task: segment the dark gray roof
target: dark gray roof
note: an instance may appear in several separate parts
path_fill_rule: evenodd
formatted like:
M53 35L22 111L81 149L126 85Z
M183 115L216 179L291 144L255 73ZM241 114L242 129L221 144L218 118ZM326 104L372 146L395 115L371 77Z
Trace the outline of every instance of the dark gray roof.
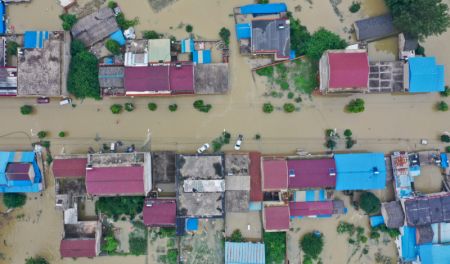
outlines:
M393 17L389 14L379 16L360 20L359 20L354 23L354 27L356 32L356 37L358 41L371 41L388 37L394 35L398 33L397 29L393 26Z
M287 19L275 19L273 20L256 20L252 21L251 48L252 52L259 53L275 53L277 57L282 58L289 58L290 54L290 27Z
M418 235L417 236L417 243L420 244L432 243L434 234L433 230L430 224L425 226L420 226L416 228L417 230Z
M417 226L428 225L433 223L448 222L450 221L450 194L445 194L447 195L439 196L422 197L420 198L407 200L404 202L406 214L407 224L410 226Z
M419 44L418 41L418 39L413 37L408 34L405 33L404 35L405 39L405 43L403 49L405 51L416 50Z
M103 88L123 88L124 86L124 67L122 66L100 66L99 69L99 79L100 87Z
M82 18L78 20L71 30L73 37L81 41L87 46L91 46L96 43L105 39L118 30L119 28L115 18L114 13L111 8L105 7L100 9L96 12Z
M385 221L386 226L390 228L398 228L404 225L404 213L400 202L398 201L394 201L390 202L384 203L382 205L382 214Z

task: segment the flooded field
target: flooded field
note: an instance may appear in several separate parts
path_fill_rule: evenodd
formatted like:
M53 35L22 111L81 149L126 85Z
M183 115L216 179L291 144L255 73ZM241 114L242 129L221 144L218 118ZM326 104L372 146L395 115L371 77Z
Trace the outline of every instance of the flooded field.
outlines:
M4 123L0 130L0 147L5 150L20 149L29 149L32 142L37 140L36 133L41 130L49 131L53 154L65 153L86 152L89 146L99 148L105 141L122 140L125 144L134 143L138 147L144 145L150 129L152 150L172 150L192 152L201 145L215 138L225 129L235 137L240 132L245 138L242 147L243 151L258 150L266 153L293 153L298 147L310 151L324 151L324 129L335 128L341 131L350 127L357 142L353 149L376 151L408 150L423 148L418 142L423 138L428 139L429 145L425 148L442 147L437 136L444 131L449 131L448 120L450 114L436 112L433 105L442 98L434 94L408 96L378 95L362 96L366 102L366 111L361 114L349 114L344 112L344 106L352 97L315 97L303 103L300 111L288 115L279 110L271 114L264 114L261 108L266 99L263 95L267 89L266 84L252 78L248 59L238 54L234 30L234 19L230 16L233 7L248 3L251 1L179 0L157 12L152 9L149 0L117 0L127 18L139 17L140 23L136 28L138 32L152 30L182 38L187 36L183 25L192 24L195 35L208 39L217 39L220 28L224 26L231 29L231 90L228 95L190 97L114 99L75 101L76 107L60 107L55 99L48 105L35 105L35 99L0 98L0 117ZM73 259L60 260L58 249L62 231L62 215L54 209L53 179L47 178L48 188L42 195L31 196L26 207L0 219L0 236L5 242L0 243L1 263L23 263L24 258L38 254L45 256L53 263L75 263ZM351 14L348 10L351 0L336 1L314 0L292 0L286 1L295 16L312 31L322 26L338 33L352 43L351 25L354 20L370 15L379 15L386 11L382 0L363 0L362 9L358 14ZM61 22L58 17L62 10L55 0L34 0L29 4L9 5L8 10L9 22L19 34L28 29L49 30L61 30ZM446 65L446 79L450 81L450 47L440 44L450 38L450 32L441 36L429 38L425 44L426 55L437 56L438 62ZM102 257L94 259L78 259L76 263L138 264L155 262L143 256L139 257ZM330 219L329 231L324 230L327 239L323 263L330 263L333 244L340 244L332 241L337 220ZM134 112L113 116L108 108L114 103L124 103L129 101L134 102L137 108ZM191 106L198 98L212 105L212 110L207 114L199 112ZM34 104L37 112L30 116L20 116L19 107L24 104ZM374 44L375 49L388 56L393 52L391 44ZM301 231L310 229L317 224L312 220L302 223ZM81 6L87 4L94 6L105 1L78 0ZM149 102L158 103L158 111L150 112L146 107ZM169 112L168 105L174 103L178 104L178 112ZM66 131L68 135L64 140L58 138L58 131ZM385 254L396 256L391 243ZM338 259L346 260L348 252L344 250ZM253 139L256 133L262 135L260 140ZM337 150L345 150L342 141ZM232 146L228 145L223 150L231 150ZM350 213L348 217L361 217Z

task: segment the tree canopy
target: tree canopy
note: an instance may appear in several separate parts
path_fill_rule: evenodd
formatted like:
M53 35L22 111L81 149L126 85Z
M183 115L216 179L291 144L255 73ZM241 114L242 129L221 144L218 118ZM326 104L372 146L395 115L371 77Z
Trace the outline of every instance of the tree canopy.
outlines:
M72 94L77 98L84 98L88 97L98 99L100 98L100 90L98 78L98 61L96 57L91 53L84 50L79 52L74 56L72 58L70 65L67 83L68 91Z
M448 13L448 5L440 0L385 0L386 4L392 13L394 25L401 31L406 32L415 37L422 39L434 35L439 35L446 31L450 24L450 17Z
M64 30L69 31L67 30L71 30L73 26L77 21L77 19L75 15L66 13L61 15L60 14L60 18L63 22L62 26Z
M118 217L122 214L133 216L142 212L144 200L144 197L138 196L123 196L121 197L101 197L96 203L96 210L101 212L109 216Z
M117 55L121 54L121 48L120 44L117 41L110 39L106 41L105 46L107 49L107 50L111 52L112 54Z
M324 242L323 241L323 236L320 234L311 233L307 233L302 237L300 242L300 246L303 251L305 255L309 256L314 259L317 259L318 257L321 253L323 249Z
M284 263L285 259L286 251L286 233L284 232L265 232L264 235L265 252L266 258L266 262L269 263Z
M347 45L346 41L342 39L336 34L321 27L320 29L313 33L310 40L306 43L306 56L315 61L318 61L326 50L335 49L344 49Z
M230 30L224 27L222 27L219 33L220 38L223 40L226 46L229 46L230 38L230 34L231 36Z
M366 213L370 215L379 213L381 208L381 203L378 197L376 197L373 193L369 192L363 192L360 197L360 206Z
M4 205L8 208L15 208L22 207L26 202L26 194L20 193L5 193L3 196L3 201Z

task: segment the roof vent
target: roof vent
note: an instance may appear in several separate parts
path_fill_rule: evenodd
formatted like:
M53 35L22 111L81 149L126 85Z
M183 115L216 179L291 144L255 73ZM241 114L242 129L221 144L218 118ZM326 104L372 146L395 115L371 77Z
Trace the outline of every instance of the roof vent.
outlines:
M332 177L336 176L336 172L335 169L331 168L329 170L329 176Z
M295 177L295 170L293 169L289 169L289 177Z
M377 167L373 167L373 174L375 175L379 175L380 173Z

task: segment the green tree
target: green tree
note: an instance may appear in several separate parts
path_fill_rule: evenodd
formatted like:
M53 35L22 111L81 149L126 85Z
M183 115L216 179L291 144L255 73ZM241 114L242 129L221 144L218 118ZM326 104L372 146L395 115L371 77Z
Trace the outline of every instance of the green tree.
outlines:
M116 8L118 5L115 1L109 1L108 3L108 7L112 9Z
M294 18L290 12L289 11L288 16L290 20L290 32L291 40L290 38L291 49L295 51L296 52L296 56L304 55L306 52L307 48L307 44L310 40L311 39L311 35L307 29L306 27L301 24L300 20Z
M59 137L64 138L66 136L66 132L62 131L61 131L58 133Z
M23 193L4 193L3 196L3 202L6 208L18 208L23 206L24 204L25 206L27 196Z
M284 263L285 259L286 251L286 233L284 232L265 232L263 236L264 240L266 260L266 263Z
M47 132L45 131L39 131L37 134L38 138L41 139L45 138L47 136Z
M73 39L71 42L71 56L74 56L83 51L86 51L86 48L83 42L77 39Z
M144 237L139 237L130 235L129 240L129 245L130 253L137 256L138 255L145 255L147 252L147 239Z
M152 102L148 103L148 109L151 111L156 111L157 109L157 104Z
M105 240L101 247L102 251L103 251L107 253L111 253L115 252L118 246L118 242L115 238L113 234L108 234L105 238Z
M113 104L110 108L110 109L113 114L120 114L122 112L123 108L124 107L120 104Z
M110 217L117 218L123 214L133 216L142 212L144 201L144 197L140 196L122 196L120 197L101 197L95 204L97 212L102 212Z
M332 139L328 139L325 144L326 148L330 149L331 150L335 149L336 145L336 142Z
M418 45L415 51L416 56L417 55L425 56L425 48L419 44Z
M100 90L98 78L98 61L96 57L91 53L86 51L82 51L77 54L71 59L67 83L68 91L72 94L77 98L82 98L90 97L96 99L100 99Z
M269 113L273 112L274 108L272 104L270 103L264 103L262 108L264 113Z
M446 146L445 148L445 152L448 153L450 153L450 146Z
M115 55L120 55L121 53L121 48L120 44L117 41L110 39L106 41L105 46L109 52L110 52Z
M258 4L268 4L269 2L269 0L258 0L258 2L257 0Z
M220 37L227 47L229 46L230 42L230 34L231 36L230 30L224 27L222 27L219 33L219 35Z
M361 3L360 2L356 2L354 1L349 8L349 10L351 13L355 13L359 11L361 7Z
M240 230L239 229L235 229L237 230L234 230L231 236L228 240L231 242L244 242L244 239Z
M318 29L311 37L306 46L306 56L314 61L319 61L322 55L326 50L335 49L344 49L347 45L346 41L342 39L336 34L323 28Z
M125 109L127 112L131 112L135 109L135 105L133 103L129 102L128 102L126 103L125 104Z
M267 67L261 68L256 70L256 73L260 76L265 76L269 78L272 78L274 73L274 68L273 66L269 66Z
M185 29L187 33L191 33L193 30L193 26L189 24L188 23L185 27Z
M77 20L76 16L72 14L65 13L61 15L60 14L60 18L63 22L62 26L64 30L68 31L72 29L72 28L75 24L77 21Z
M161 34L157 32L152 30L147 30L149 31L143 31L142 34L143 38L146 39L159 39L161 36Z
M43 257L38 256L36 257L32 257L28 258L25 260L25 264L49 264L49 262Z
M440 111L444 111L442 112L448 111L448 104L446 102L442 101L438 103L437 106L437 110Z
M323 236L320 234L310 233L306 233L301 239L300 243L300 247L303 251L305 255L309 256L314 259L317 259L318 257L321 253L323 249L324 242L323 241Z
M448 13L448 5L440 0L385 0L385 2L392 14L394 24L398 30L409 33L411 35L423 39L429 36L435 35L439 35L446 31L450 24L450 17Z
M177 264L178 262L178 251L175 249L169 249L167 253L167 263L170 264Z
M367 214L371 215L379 213L381 208L381 203L378 197L376 197L373 193L369 192L363 192L360 197L360 206Z
M24 105L20 107L20 111L22 115L28 115L32 113L33 111L33 106L29 105Z
M442 134L444 135L441 135L441 141L447 143L449 143L450 141L450 136L446 134Z
M347 137L352 137L352 131L350 129L346 129L345 131L344 129L344 136Z
M176 104L172 104L168 106L168 108L170 112L174 112L177 111L178 107L178 105Z
M440 95L443 97L448 97L450 93L450 88L447 86L446 85L444 91L440 92Z
M347 111L351 113L359 113L364 111L365 109L365 103L363 99L357 98L358 99L351 100L347 106L346 107Z
M283 106L284 111L287 113L291 113L295 111L295 106L291 103L285 103Z
M122 30L125 30L131 27L133 27L139 24L139 20L137 17L132 20L127 20L124 15L123 13L119 13L116 17L116 21L119 26Z
M9 56L13 56L17 55L17 50L20 46L17 42L8 40L6 43L6 49L7 49L6 51Z

